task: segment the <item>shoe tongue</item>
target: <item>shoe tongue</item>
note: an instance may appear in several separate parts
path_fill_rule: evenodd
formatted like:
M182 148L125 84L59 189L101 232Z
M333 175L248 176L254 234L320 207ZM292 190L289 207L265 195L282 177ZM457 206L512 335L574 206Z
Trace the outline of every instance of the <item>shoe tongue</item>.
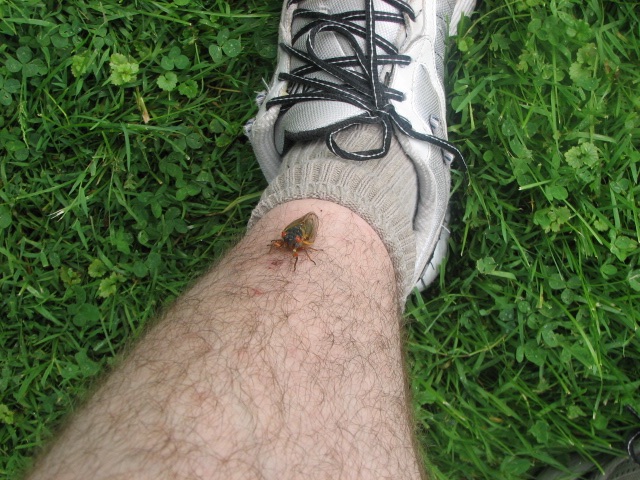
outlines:
M364 113L362 109L346 103L333 101L304 101L294 105L278 118L275 128L276 146L281 153L284 148L285 136L310 138L323 136L327 127ZM325 59L340 57L353 57L355 53L352 44L342 34L329 30L317 34L315 44L315 52L318 57ZM363 0L306 0L298 2L298 8L329 15L334 15L347 12L365 12L365 4ZM375 26L377 35L396 45L400 31L401 24L385 21L377 21ZM302 16L296 16L292 24L292 37L306 25L315 20ZM398 13L398 10L382 0L373 0L374 11ZM340 84L340 80L325 71L316 71L306 76ZM306 33L296 40L293 47L306 52L309 33ZM360 49L367 55L366 39L357 35L353 35ZM291 71L307 64L297 57L291 56ZM288 93L300 93L299 86L293 84ZM364 29L366 25L364 21L351 21ZM390 66L382 67L378 74L382 75L382 68L390 70ZM382 49L378 48L378 54L387 54ZM348 67L352 69L361 69L358 67Z

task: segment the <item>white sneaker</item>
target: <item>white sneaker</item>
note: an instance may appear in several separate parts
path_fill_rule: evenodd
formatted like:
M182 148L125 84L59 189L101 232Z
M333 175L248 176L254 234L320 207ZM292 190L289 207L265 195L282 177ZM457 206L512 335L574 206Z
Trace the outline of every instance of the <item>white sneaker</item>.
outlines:
M277 176L284 152L295 142L325 137L328 149L345 159L362 160L384 157L388 152L392 134L396 136L405 153L414 162L420 191L413 224L416 241L416 265L414 275L417 288L422 290L437 277L439 264L446 256L449 233L447 228L451 161L463 158L458 149L447 141L445 99L443 80L445 40L447 33L455 33L461 15L471 13L476 0L425 0L419 1L385 0L288 0L283 7L279 33L281 46L276 72L267 92L258 96L260 107L257 117L247 124L246 131L265 176L270 183ZM338 144L335 139L337 133L358 124L378 124L381 132L380 143L365 151L352 152Z

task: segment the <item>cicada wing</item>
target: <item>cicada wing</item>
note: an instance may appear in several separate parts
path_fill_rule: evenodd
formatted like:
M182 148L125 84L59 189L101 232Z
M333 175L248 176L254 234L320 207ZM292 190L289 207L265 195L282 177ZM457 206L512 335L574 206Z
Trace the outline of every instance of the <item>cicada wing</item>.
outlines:
M301 218L303 231L304 239L306 243L311 244L315 241L316 236L319 225L319 218L314 212L310 212Z

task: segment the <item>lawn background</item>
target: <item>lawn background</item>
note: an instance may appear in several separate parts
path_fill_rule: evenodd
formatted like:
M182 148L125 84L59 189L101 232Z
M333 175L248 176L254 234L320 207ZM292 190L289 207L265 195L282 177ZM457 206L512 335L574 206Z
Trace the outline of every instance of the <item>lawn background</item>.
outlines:
M640 411L640 341L638 303L640 296L639 80L640 36L636 2L528 1L486 1L450 44L447 84L450 102L449 137L465 152L469 172L456 174L450 255L439 282L424 294L412 296L407 307L409 364L416 416L434 474L438 478L527 478L546 465L561 465L571 451L591 459L603 454L624 455L624 440L640 422L623 408L628 403ZM280 2L175 1L171 2L45 2L0 0L0 478L15 478L94 379L116 361L117 352L140 333L145 323L242 235L249 214L265 184L241 128L256 110L253 98L273 69Z

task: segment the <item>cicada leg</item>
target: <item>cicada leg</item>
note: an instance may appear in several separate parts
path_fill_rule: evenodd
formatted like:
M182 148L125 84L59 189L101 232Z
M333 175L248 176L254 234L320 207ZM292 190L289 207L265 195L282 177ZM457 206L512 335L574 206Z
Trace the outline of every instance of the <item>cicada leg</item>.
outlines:
M309 247L305 247L307 248L295 249L293 251L293 255L295 259L294 262L294 266L293 271L295 272L299 257L299 251L303 251L311 262L315 265L317 265L315 261L312 259L307 250L315 250L313 251L317 250Z
M308 250L312 250L316 251L318 250L308 247L306 247L303 251L311 262L315 265L316 265L316 262L313 260L308 252Z

